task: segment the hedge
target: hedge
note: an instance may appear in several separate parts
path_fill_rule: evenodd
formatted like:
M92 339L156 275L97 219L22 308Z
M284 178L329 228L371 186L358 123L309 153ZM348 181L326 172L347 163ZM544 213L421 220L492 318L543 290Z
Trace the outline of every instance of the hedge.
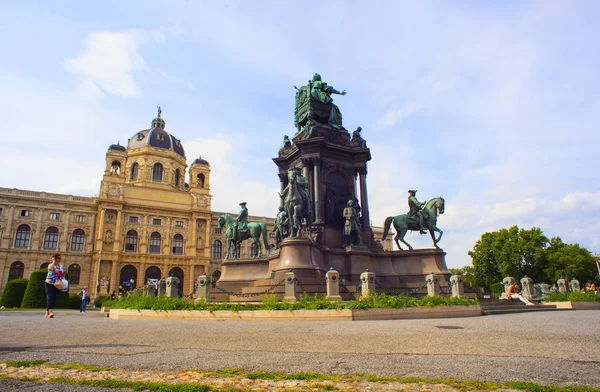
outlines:
M21 308L46 308L46 303L45 280L47 276L47 269L42 269L37 271L32 272L21 304ZM58 296L55 308L69 308L69 296L68 292L60 292Z
M104 302L109 300L111 298L108 296L97 296L94 300L93 302L95 307L97 308L101 308L102 307Z
M80 308L80 297L76 294L70 294L68 298L69 298L69 309L75 309L79 310Z
M3 306L7 308L16 308L20 307L25 291L27 287L28 281L27 279L17 279L7 282L7 283L0 299L0 306Z

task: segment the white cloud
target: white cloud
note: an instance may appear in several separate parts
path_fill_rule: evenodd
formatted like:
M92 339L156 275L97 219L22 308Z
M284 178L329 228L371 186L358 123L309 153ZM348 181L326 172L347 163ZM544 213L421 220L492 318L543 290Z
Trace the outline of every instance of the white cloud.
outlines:
M135 81L133 75L134 71L146 70L147 66L139 52L139 47L147 38L147 33L139 30L130 30L122 32L113 32L97 31L89 34L84 43L84 51L76 57L65 61L64 67L79 78L79 90L88 92L93 95L97 95L99 90L107 94L126 98L140 96L142 91ZM157 42L165 37L159 33L152 35Z
M385 114L376 121L379 127L389 127L395 125L399 122L415 113L421 109L420 105L414 103L410 103L398 109L388 110Z

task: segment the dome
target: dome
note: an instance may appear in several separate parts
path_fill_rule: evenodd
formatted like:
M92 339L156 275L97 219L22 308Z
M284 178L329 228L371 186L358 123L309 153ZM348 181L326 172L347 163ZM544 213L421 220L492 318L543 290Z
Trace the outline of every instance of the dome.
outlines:
M126 152L126 148L125 147L120 145L120 143L116 144L111 144L108 149L109 150L114 150Z
M129 149L141 148L142 147L149 146L171 150L185 158L185 153L182 145L179 139L168 133L165 129L165 122L161 117L159 112L158 117L153 120L151 128L138 132L129 139L128 146Z
M198 158L194 160L193 164L199 164L206 165L210 166L209 162L201 158L201 156L198 157Z

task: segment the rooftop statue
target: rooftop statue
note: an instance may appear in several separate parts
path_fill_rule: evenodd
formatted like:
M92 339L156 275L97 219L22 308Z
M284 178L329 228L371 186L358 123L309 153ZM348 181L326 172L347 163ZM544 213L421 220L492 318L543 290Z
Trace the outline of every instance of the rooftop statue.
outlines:
M445 205L445 200L441 197L437 197L432 199L427 202L419 202L414 196L417 191L409 191L409 204L411 211L407 214L387 217L384 223L384 232L382 238L382 242L386 238L392 223L396 231L396 235L394 239L399 250L402 250L399 240L406 245L410 250L413 250L412 246L403 239L408 230L418 230L423 231L428 229L435 247L439 249L438 244L442 237L443 233L436 225L438 215L444 213ZM439 232L439 237L435 238L435 232Z
M351 142L355 143L361 148L367 148L366 140L362 138L361 133L362 129L360 126L353 132Z
M333 103L332 94L347 95L345 90L339 91L333 87L322 81L321 77L317 72L305 87L297 88L295 107L295 125L299 133L305 125L311 127L315 123L326 124L336 129L342 128L342 115L338 107Z

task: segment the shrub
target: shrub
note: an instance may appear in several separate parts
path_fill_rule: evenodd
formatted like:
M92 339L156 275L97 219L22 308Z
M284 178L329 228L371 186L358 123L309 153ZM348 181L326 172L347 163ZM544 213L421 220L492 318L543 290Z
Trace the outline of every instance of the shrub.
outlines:
M70 300L69 291L64 292L63 291L59 292L55 306L55 308L60 309L69 309L70 307Z
M21 305L22 308L46 308L46 304L45 281L47 274L47 270L43 269L31 273L29 280Z
M108 301L110 297L108 296L97 296L94 300L93 302L95 307L97 308L101 308L103 306L104 302Z
M564 302L562 301L571 302L593 302L600 301L600 295L598 295L593 292L587 292L583 293L579 292L566 292L562 293L552 293L547 296L542 300L545 302Z
M70 294L68 298L69 300L69 309L80 309L80 297L76 294Z
M7 282L7 283L0 299L0 306L3 306L7 308L16 308L20 307L28 283L28 279L17 279Z
M500 295L504 292L504 285L502 282L498 282L491 285L491 291L495 294L499 296Z

